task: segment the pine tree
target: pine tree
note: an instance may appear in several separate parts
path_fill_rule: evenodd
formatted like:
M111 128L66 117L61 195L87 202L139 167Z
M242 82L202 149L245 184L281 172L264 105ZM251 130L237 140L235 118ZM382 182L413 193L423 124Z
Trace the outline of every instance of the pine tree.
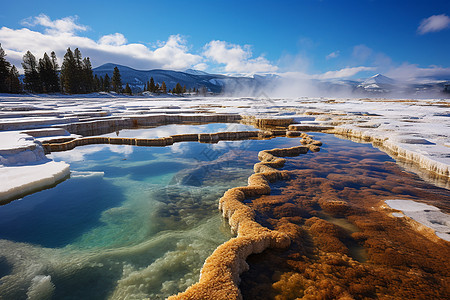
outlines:
M75 62L74 53L68 48L63 61L61 69L61 81L62 91L69 94L73 94L77 93L77 74L76 76L77 71L76 60Z
M43 59L39 59L38 69L40 78L42 85L42 91L45 93L49 93L54 91L55 90L54 83L54 78L56 74L54 74L54 71L53 64L50 58L47 54L48 53L44 53Z
M93 91L95 92L99 92L101 88L100 80L98 76L97 75L96 73L94 77L94 82Z
M103 90L106 92L110 92L111 88L111 84L109 75L107 74L106 73L104 78L103 85Z
M8 83L8 91L11 93L17 94L22 92L22 85L19 79L19 74L15 66L13 65L9 73L9 77L7 81Z
M57 58L55 53L53 50L51 53L51 58L53 73L52 71L51 82L52 92L59 92L60 90L60 81L58 73L59 71L59 66L57 62Z
M23 57L23 61L22 66L24 70L25 76L24 80L27 91L39 93L42 92L42 85L38 70L38 64L34 55L29 51L27 51L25 55Z
M122 87L121 76L118 68L117 65L114 69L112 79L112 85L113 89L116 93L120 93L122 89Z
M161 87L163 93L166 94L167 92L167 88L165 83L163 80Z
M100 76L99 81L100 82L99 86L99 90L101 91L105 91L104 84L104 80L102 76Z
M149 91L153 93L154 93L156 89L155 83L153 77L151 77L149 87Z
M86 88L84 79L83 64L83 60L81 52L77 47L74 51L75 67L76 65L75 71L76 85L76 92L77 94L84 93L86 92Z
M186 92L186 85L184 85L182 91L183 94L187 93Z
M124 94L132 95L132 91L128 83L127 82L124 92Z
M86 93L90 93L94 91L94 79L93 75L92 66L89 57L83 59L82 71L83 71L82 77L83 79L82 81L84 86L84 90Z
M8 92L7 81L8 78L10 73L10 68L11 66L9 62L5 59L6 55L0 43L0 92Z
M177 83L174 89L176 94L181 94L183 90L182 91L182 87L180 83Z
M157 83L155 87L155 92L158 93L160 92L160 87L158 83Z

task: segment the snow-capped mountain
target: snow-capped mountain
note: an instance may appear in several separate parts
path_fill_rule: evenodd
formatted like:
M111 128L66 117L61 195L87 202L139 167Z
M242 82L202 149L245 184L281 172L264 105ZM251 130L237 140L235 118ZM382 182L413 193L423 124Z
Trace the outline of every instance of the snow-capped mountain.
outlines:
M396 81L395 80L380 74L377 74L365 80L360 84L356 86L357 89L372 93L386 93L390 92L394 90L396 85Z

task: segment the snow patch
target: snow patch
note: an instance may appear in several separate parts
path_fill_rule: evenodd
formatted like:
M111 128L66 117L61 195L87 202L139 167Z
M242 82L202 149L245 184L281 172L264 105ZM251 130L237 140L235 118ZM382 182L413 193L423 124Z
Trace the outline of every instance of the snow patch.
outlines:
M20 166L0 167L0 181L2 184L0 187L0 203L5 202L43 188L49 187L68 177L70 173L70 169L68 164L64 162L59 162L49 161L44 163L32 165Z
M447 241L450 241L450 215L446 214L442 212L437 208L433 206L426 204L410 200L402 200L397 199L393 200L386 200L385 202L389 207L393 209L402 211L404 215L433 230L438 237ZM396 213L395 217L400 217L398 213Z

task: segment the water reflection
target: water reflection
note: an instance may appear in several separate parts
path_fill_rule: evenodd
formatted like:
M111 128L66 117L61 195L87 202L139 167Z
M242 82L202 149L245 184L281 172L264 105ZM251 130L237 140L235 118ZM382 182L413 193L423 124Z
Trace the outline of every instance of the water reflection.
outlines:
M0 281L0 295L6 299L21 299L38 290L44 290L50 293L57 299L100 299L109 298L122 299L126 297L161 299L185 289L197 280L204 261L216 247L231 237L228 225L224 224L217 209L218 200L228 188L245 184L257 159L257 152L268 147L298 145L298 139L277 138L269 141L240 141L220 142L216 144L182 143L167 147L141 147L110 145L91 145L52 154L54 161L64 160L71 163L72 177L54 188L29 195L20 200L0 207L0 269L2 277Z

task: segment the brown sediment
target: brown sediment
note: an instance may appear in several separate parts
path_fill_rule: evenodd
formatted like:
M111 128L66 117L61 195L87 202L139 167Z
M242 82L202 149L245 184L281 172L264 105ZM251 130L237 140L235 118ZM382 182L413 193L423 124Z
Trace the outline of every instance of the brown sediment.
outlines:
M291 123L292 125L293 119L291 118L260 118L253 116L247 116L243 115L242 117L241 115L241 123L245 124L249 124L253 125L258 128L283 127L288 127Z
M360 129L343 127L335 127L334 129L327 131L327 132L361 141L372 143L374 146L379 148L383 151L394 157L409 161L415 164L421 168L438 175L450 179L450 166L444 163L435 160L418 152L411 151L403 148L397 143L390 141L387 137L370 135L370 133Z
M330 130L334 128L333 126L316 125L312 124L308 125L298 124L292 124L294 125L289 125L289 130L294 131L306 131L310 132L315 131L319 131Z
M385 199L408 199L425 202L438 207L445 212L450 212L450 195L448 191L425 183L412 174L402 171L395 163L377 161L375 150L364 150L340 147L325 153L310 156L308 160L290 160L292 167L288 173L290 179L278 188L276 193L252 199L248 205L253 208L262 223L289 236L291 240L290 248L283 250L268 249L264 253L248 257L249 271L242 274L240 288L244 298L253 299L450 299L450 243L438 238L429 230L425 230L411 219L393 217L383 206Z
M289 178L286 171L276 170L284 166L286 160L279 156L295 156L309 152L307 146L300 146L288 148L265 150L258 153L258 158L260 162L254 165L255 173L248 178L248 186L229 189L219 201L219 207L224 217L228 219L231 229L237 236L221 245L206 260L201 272L200 280L185 291L168 299L243 299L238 286L240 281L240 274L248 269L246 259L249 255L262 252L268 248L287 248L290 244L290 237L282 232L268 229L255 221L255 213L253 209L243 203L244 199L270 194L271 189L268 183L280 180L285 180Z
M377 147L381 150L396 158L409 162L430 173L431 177L438 176L440 181L447 181L444 185L448 188L450 179L450 168L447 164L434 160L431 158L420 153L406 149L397 143L390 141L387 137L375 135L361 129L338 126L325 125L307 124L291 124L288 128L289 135L295 134L296 131L321 132L330 133L355 140L372 143L373 146ZM339 122L333 125L340 125L345 124L348 122ZM315 151L312 148L311 151Z

